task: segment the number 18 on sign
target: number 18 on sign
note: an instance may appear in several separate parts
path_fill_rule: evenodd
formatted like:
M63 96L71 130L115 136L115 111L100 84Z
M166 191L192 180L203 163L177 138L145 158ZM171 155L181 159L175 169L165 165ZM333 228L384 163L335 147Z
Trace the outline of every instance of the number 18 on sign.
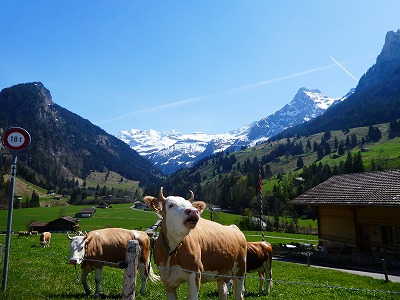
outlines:
M11 151L20 151L24 149L30 144L30 139L31 141L30 135L25 129L18 127L13 127L8 129L7 129L3 135L2 141L5 148L6 148Z

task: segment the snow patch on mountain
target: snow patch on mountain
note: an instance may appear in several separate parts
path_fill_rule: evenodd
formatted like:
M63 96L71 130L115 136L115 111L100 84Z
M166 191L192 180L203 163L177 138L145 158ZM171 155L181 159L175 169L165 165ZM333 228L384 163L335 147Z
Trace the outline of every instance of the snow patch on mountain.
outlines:
M313 90L301 88L290 103L285 105L282 109L269 116L238 129L226 133L209 135L201 132L196 132L184 134L174 130L163 132L158 132L152 129L146 130L133 129L120 131L117 136L141 155L147 158L162 170L166 174L170 174L181 168L189 167L199 160L217 152L228 150L231 152L263 142L287 128L310 120L320 115L324 112L331 106L347 98L354 90L352 90L342 98L331 98L324 95L318 90Z

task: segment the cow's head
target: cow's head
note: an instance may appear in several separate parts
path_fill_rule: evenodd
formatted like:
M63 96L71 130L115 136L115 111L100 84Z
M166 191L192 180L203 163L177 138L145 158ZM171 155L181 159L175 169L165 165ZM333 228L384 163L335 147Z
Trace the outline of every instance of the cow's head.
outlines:
M161 187L159 195L159 199L151 196L147 196L143 199L147 204L162 215L164 225L167 229L169 235L179 236L183 237L188 234L191 229L195 228L202 212L205 210L205 203L201 201L194 201L194 195L192 191L190 191L191 197L187 200L178 196L171 196L165 197L163 194L163 188Z
M71 253L70 264L81 264L83 260L85 252L85 245L86 235L84 236L80 236L82 235L72 237L67 234L68 239L71 241L70 248Z

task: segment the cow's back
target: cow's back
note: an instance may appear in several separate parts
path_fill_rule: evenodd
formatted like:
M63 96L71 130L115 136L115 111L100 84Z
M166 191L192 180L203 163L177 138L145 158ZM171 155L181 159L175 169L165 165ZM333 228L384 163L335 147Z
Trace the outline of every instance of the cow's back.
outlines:
M92 231L87 234L87 238L85 244L85 259L92 265L98 264L100 268L103 262L110 262L117 263L126 260L126 251L127 245L129 240L135 239L135 232L131 230L119 228L107 228L105 229ZM83 264L86 262L84 260Z
M270 243L265 242L255 243L250 242L248 243L247 244L247 271L254 271L262 267L264 262L266 261L270 262L272 259L272 247Z

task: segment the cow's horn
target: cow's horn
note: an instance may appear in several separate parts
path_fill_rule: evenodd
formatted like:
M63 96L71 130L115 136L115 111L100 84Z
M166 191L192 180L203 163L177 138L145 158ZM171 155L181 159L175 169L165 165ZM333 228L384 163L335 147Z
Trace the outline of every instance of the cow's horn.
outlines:
M67 232L67 236L69 240L72 240L72 238Z
M194 194L190 189L189 191L191 195L191 196L188 200L189 202L193 202L194 200Z
M166 202L166 199L163 194L163 187L161 187L160 190L159 196L162 201L165 202Z

